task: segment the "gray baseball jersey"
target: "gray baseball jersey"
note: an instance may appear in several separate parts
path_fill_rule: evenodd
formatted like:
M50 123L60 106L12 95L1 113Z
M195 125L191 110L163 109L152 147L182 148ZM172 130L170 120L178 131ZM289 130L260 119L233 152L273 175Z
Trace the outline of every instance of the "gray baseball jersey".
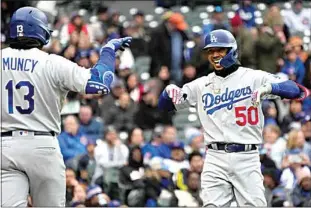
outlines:
M60 114L63 102L69 90L84 93L87 82L91 75L89 69L86 69L60 56L50 54L35 48L28 50L18 50L10 48L2 49L2 58L1 81L2 85L1 98L2 107L1 120L1 132L5 132L20 129L47 132L53 131L59 134L60 130Z
M182 89L183 93L187 94L187 102L175 105L176 109L180 109L190 105L196 105L199 118L204 129L204 136L206 144L217 142L249 144L258 144L262 143L262 131L264 123L262 108L253 107L251 103L251 93L265 83L276 83L284 80L277 76L260 70L255 70L243 67L239 67L239 69L228 76L224 78L216 75L212 73L207 76L202 77L184 85ZM276 98L278 97L269 95L270 98Z

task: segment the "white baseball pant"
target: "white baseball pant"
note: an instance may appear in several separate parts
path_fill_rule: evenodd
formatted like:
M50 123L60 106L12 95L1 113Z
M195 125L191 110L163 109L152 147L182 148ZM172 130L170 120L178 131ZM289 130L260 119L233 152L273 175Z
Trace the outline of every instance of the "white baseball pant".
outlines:
M202 198L204 207L226 207L230 206L231 202L235 200L238 206L258 206L262 207L267 206L264 192L263 177L261 171L261 165L258 150L254 150L245 152L227 153L225 151L219 150L207 149L203 170L201 176Z
M14 206L27 206L27 198L29 194L32 198L33 206L65 206L65 195L66 191L65 172L65 167L59 146L57 138L52 136L35 136L32 132L25 136L13 135L13 137L1 137L1 189L0 193L1 197L1 207ZM18 130L13 133L19 132Z

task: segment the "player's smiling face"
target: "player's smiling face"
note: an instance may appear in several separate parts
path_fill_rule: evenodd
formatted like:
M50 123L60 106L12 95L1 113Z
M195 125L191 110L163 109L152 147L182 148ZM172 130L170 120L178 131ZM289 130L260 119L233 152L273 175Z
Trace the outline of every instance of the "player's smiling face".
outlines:
M220 60L227 54L228 50L227 48L210 48L208 49L207 50L207 56L208 60L215 70L223 70L221 69L225 68L220 65Z

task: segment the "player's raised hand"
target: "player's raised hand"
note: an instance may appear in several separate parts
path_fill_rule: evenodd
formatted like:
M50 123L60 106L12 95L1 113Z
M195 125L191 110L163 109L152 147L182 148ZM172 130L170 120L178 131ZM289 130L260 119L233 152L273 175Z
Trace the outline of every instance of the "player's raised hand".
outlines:
M267 94L271 93L272 88L271 84L264 84L252 93L251 98L252 100L251 101L253 106L258 107L260 105L262 97Z
M125 37L123 38L113 39L109 41L108 42L104 47L108 47L112 48L116 53L119 50L124 51L126 47L129 47L132 40L132 37Z
M182 89L177 86L173 84L169 84L171 85L168 85L165 89L168 95L172 100L172 101L174 104L178 104L182 102L184 99L184 95L185 95L182 91Z

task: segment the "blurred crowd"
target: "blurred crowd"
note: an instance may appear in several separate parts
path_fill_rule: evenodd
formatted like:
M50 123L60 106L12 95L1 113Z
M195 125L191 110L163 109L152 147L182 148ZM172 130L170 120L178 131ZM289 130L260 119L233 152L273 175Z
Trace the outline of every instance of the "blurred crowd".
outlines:
M69 91L62 112L63 117L62 131L58 138L66 167L66 206L106 207L132 206L136 207L173 206L201 206L200 189L200 174L202 170L206 150L201 127L188 125L181 129L175 128L174 119L177 113L165 113L158 110L157 105L159 95L166 85L172 83L180 86L212 71L203 51L205 35L212 30L219 29L230 30L236 38L239 48L239 59L243 66L266 71L287 78L311 89L311 48L307 47L310 42L311 18L311 8L306 8L301 0L292 1L289 8L282 11L277 4L272 3L264 4L267 8L263 14L262 21L255 21L258 13L258 7L251 0L245 0L240 3L229 19L221 5L216 5L207 15L211 18L195 29L191 30L184 14L167 9L163 12L159 24L153 27L146 23L146 13L137 9L127 24L121 24L120 12L103 5L93 10L95 15L91 22L79 11L55 17L52 26L54 32L50 44L43 49L47 52L61 55L86 68L92 67L98 61L100 48L110 39L127 36L134 37L131 47L123 52L118 52L116 60L116 75L109 95L82 95ZM311 97L304 100L265 100L262 106L265 116L265 124L263 134L263 144L259 150L268 206L311 206ZM13 3L3 1L2 12L1 43L4 48L7 43L7 24L12 13Z

